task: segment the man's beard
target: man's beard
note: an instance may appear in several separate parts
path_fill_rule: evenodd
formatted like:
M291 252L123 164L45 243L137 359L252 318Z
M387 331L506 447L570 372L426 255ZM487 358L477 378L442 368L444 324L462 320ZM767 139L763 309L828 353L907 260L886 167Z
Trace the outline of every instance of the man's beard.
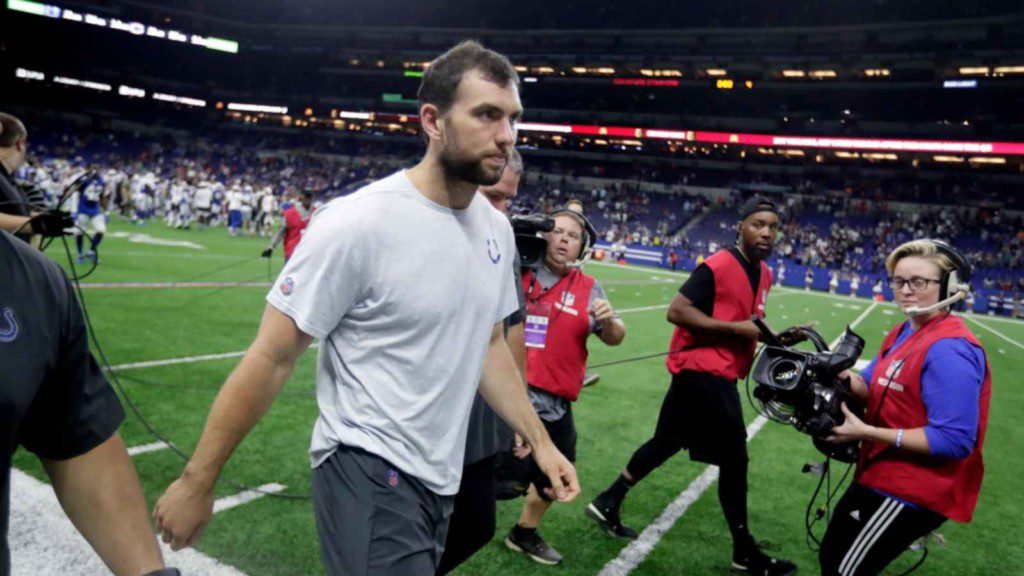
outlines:
M451 139L445 141L442 151L440 161L447 178L461 180L479 186L491 186L496 184L500 181L503 171L490 172L483 165L484 158L471 159L466 157L458 152L458 139L452 134Z

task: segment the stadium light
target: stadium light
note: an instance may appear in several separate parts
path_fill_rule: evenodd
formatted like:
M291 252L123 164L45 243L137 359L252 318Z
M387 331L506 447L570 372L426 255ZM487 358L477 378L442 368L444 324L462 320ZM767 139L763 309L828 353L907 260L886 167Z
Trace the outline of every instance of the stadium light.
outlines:
M961 163L964 161L964 157L954 156L942 155L933 156L933 159L938 162L951 163Z
M964 75L987 75L990 71L989 67L985 66L977 66L973 67L959 67L959 74Z
M42 72L18 67L15 71L15 76L20 79L41 81L45 79L45 74Z
M85 88L93 90L106 92L112 90L112 86L108 84L89 81L72 78L64 76L55 76L52 82L65 85Z
M145 98L146 94L145 90L140 88L123 85L118 86L118 94L122 96L128 97L141 98Z
M1006 164L1006 159L1002 157L970 157L968 161L971 163L992 164Z
M801 78L805 77L806 73L802 70L791 69L787 69L782 71L783 76L787 78Z
M152 94L152 98L155 100L179 104L194 107L205 107L207 104L205 100L174 95L156 92Z
M874 68L872 69L865 69L864 72L866 76L871 77L889 77L891 74L890 70L886 68Z
M808 73L808 77L818 79L829 78L833 78L837 77L836 71L828 69L824 69L822 70L813 70Z
M238 103L229 103L227 105L228 110L247 112L253 112L273 114L285 114L288 112L288 108L284 106Z
M727 75L727 70L723 69L710 68L705 70L705 73L709 76L713 76L718 77Z
M997 74L1019 74L1024 73L1024 66L1017 65L1019 66L1004 66L996 67L993 71Z

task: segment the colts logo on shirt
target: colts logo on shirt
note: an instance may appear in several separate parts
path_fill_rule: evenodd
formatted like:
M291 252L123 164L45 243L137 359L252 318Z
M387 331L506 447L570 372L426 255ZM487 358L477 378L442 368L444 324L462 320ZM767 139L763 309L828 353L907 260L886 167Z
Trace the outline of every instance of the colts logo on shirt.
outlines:
M388 472L388 476L387 480L389 485L392 487L397 487L399 483L399 475L397 471L391 468Z
M293 279L289 276L284 279L281 284L279 289L281 293L285 296L289 296L293 291L294 287L294 283Z
M17 339L19 332L19 326L13 310L9 308L3 308L0 312L0 343L10 343Z
M489 258L491 259L492 263L496 264L500 262L501 256L497 241L492 238L486 241L488 253Z

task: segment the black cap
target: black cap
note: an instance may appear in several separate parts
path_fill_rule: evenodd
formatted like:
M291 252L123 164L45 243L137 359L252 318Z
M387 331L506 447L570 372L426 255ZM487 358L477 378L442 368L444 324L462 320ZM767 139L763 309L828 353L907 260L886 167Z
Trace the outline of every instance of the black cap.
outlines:
M742 204L739 210L739 219L742 221L752 214L759 212L771 212L777 215L779 214L775 203L763 196L754 196Z

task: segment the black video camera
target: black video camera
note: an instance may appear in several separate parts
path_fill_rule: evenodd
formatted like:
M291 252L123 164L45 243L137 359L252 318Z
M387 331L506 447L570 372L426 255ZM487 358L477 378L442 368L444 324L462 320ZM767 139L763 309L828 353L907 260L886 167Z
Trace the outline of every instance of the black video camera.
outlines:
M547 247L547 240L537 234L553 230L555 222L552 218L539 214L526 214L524 215L515 215L510 218L515 237L516 246L520 256L520 265L524 268L535 268L545 254Z
M785 346L759 319L754 319L768 342L753 371L752 377L756 384L753 394L762 404L762 414L775 421L792 425L799 431L812 436L815 447L828 457L845 462L856 462L858 455L858 442L835 444L823 440L835 426L845 421L840 405L848 398L848 392L839 384L838 375L853 366L863 351L865 341L848 327L841 340L834 350L830 350L821 335L810 327L797 328L815 345L816 352L805 352Z

